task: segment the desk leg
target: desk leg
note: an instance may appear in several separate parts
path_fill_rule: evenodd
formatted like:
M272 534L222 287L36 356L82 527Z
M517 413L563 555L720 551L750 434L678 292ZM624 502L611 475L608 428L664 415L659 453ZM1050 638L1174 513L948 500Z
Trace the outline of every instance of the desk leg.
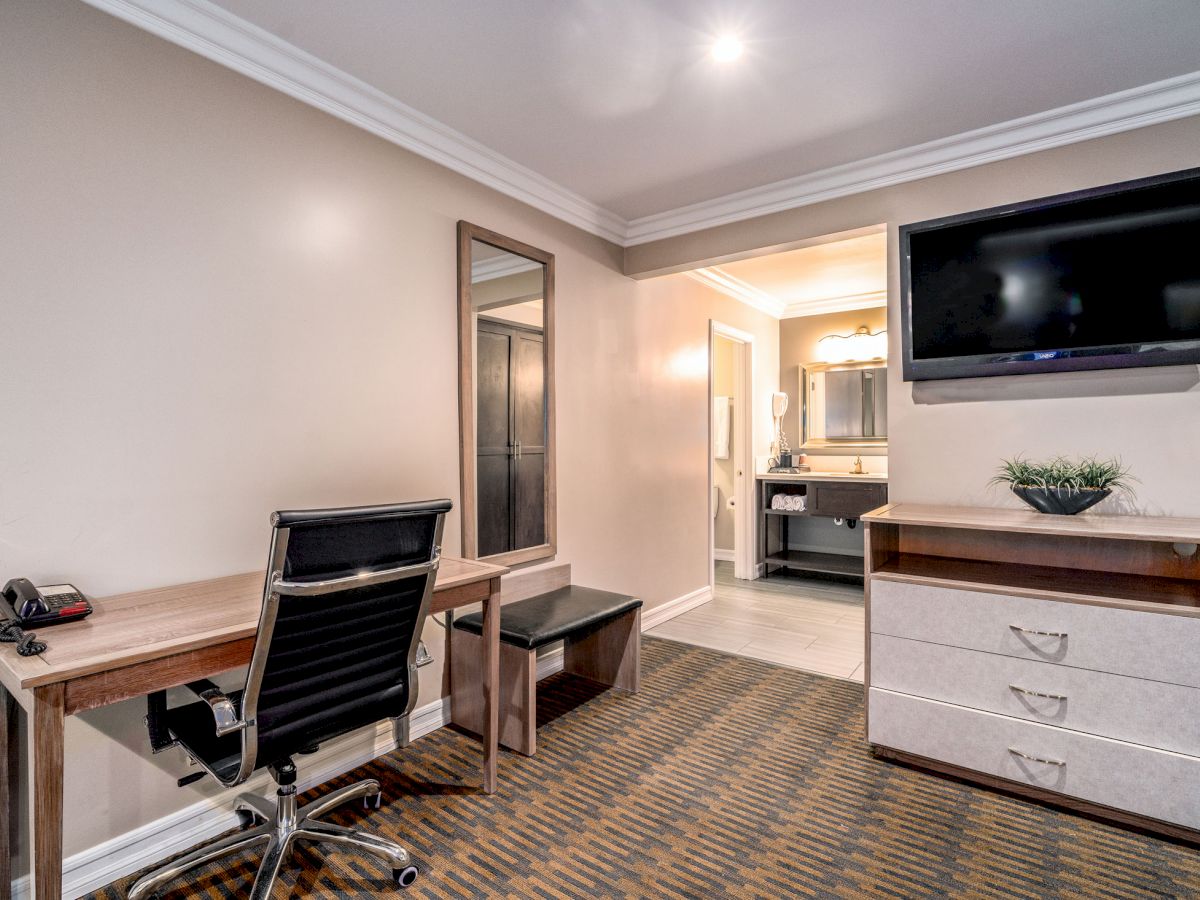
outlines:
M10 750L11 720L13 701L7 690L0 685L0 900L10 900L12 876L11 853L11 830L14 819L11 815L12 795L10 788Z
M31 843L31 865L35 900L59 900L62 895L63 764L64 760L65 689L63 682L34 689L34 710L30 717L29 740L30 775L29 808Z
M483 750L483 785L485 793L495 793L497 785L499 687L499 650L501 587L500 577L490 580L490 594L483 606L483 643L484 655L483 678L484 705Z

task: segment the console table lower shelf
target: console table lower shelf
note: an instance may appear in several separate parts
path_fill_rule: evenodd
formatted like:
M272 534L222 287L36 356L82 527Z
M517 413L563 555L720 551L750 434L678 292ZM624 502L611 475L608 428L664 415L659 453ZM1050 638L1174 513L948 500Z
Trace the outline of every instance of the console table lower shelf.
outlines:
M899 504L866 514L867 740L876 755L1200 845L1200 556L1188 546L1200 543L1200 520L1095 515L1060 518L1017 510L984 510Z
M814 573L862 577L864 570L863 558L858 556L810 551L780 550L764 557L764 562L768 565Z

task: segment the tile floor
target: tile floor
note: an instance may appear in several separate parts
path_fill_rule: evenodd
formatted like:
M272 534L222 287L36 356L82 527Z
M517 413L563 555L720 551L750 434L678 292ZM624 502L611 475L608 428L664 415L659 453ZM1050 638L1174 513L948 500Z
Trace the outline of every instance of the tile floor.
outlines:
M781 574L750 582L733 579L731 563L717 562L714 599L651 630L648 634L861 682L864 653L864 604L862 587Z

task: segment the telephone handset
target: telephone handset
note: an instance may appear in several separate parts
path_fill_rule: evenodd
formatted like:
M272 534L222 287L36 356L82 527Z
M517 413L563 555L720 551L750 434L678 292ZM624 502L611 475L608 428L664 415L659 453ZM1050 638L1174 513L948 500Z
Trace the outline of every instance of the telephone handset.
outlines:
M0 603L0 614L14 620L16 625L22 628L44 627L76 620L89 615L93 610L90 604L78 589L69 584L35 587L28 579L14 578L5 585Z

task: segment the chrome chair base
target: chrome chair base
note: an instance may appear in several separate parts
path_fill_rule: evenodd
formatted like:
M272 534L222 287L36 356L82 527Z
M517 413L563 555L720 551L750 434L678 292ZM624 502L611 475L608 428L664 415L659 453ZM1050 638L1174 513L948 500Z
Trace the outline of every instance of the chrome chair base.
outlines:
M278 788L274 805L266 798L246 793L238 797L234 807L255 824L250 828L195 850L140 878L129 890L128 900L146 900L155 896L162 887L190 870L224 856L261 844L266 845L249 900L268 900L285 861L289 859L296 841L328 842L366 851L391 864L393 878L400 887L407 887L415 881L419 870L411 863L408 851L397 844L372 834L320 821L319 817L347 802L362 797L366 805L373 797L377 809L381 798L380 785L375 779L369 779L341 789L297 809L294 784Z

